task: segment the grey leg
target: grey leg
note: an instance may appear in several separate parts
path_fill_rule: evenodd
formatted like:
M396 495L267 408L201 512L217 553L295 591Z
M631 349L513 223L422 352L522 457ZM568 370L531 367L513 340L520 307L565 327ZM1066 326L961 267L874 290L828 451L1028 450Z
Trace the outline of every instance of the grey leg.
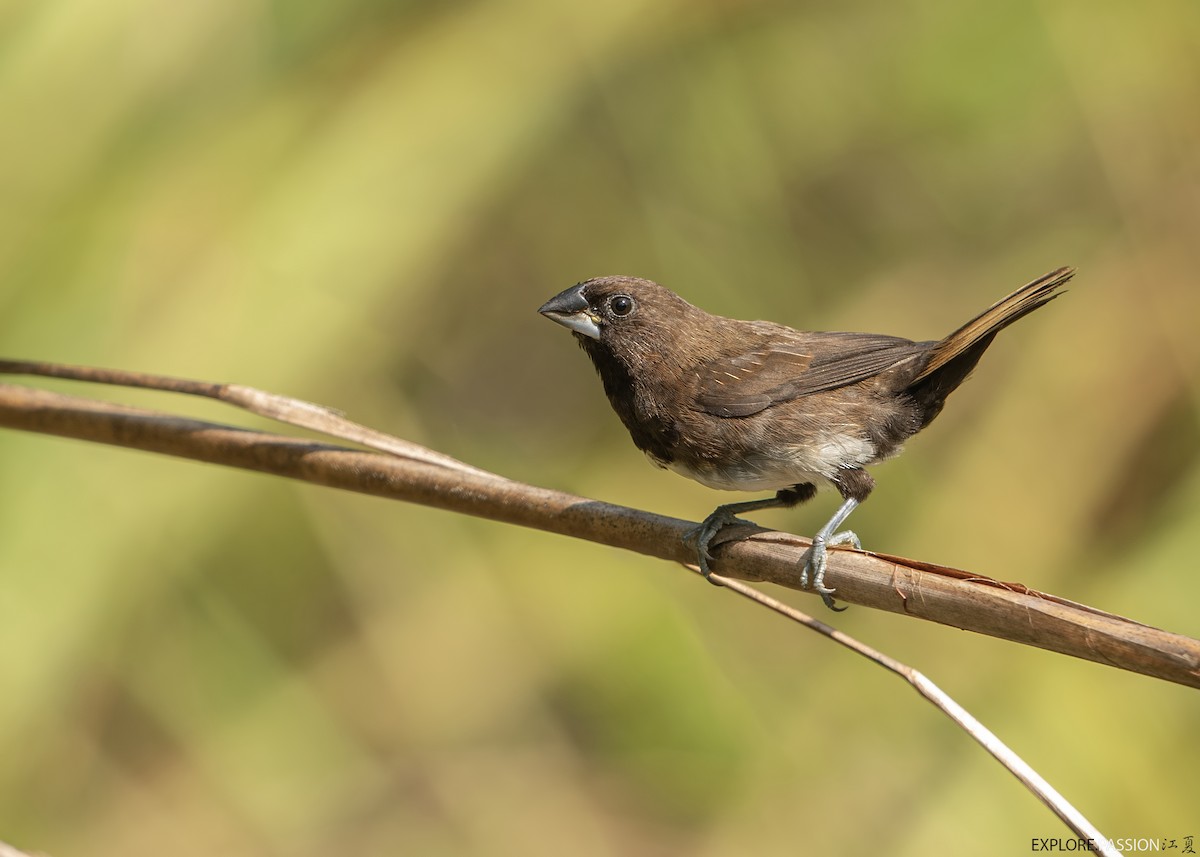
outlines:
M745 524L750 523L737 518L739 514L770 508L775 508L789 505L776 497L758 500L727 504L718 507L697 527L692 530L685 536L685 540L694 544L698 553L698 564L705 578L712 576L709 562L712 558L709 548L710 541L725 527L740 523Z
M738 514L771 508L788 508L804 502L813 497L816 491L816 486L810 483L803 483L778 491L775 497L757 500L721 505L699 525L685 536L686 541L695 545L698 555L698 565L706 578L710 578L712 572L708 563L712 558L709 548L711 541L724 527L739 523L748 524L737 517Z
M857 548L862 548L857 536L853 531L834 532L840 527L859 504L857 499L847 498L833 516L816 534L801 576L801 585L808 587L811 573L812 588L820 594L826 606L836 610L832 597L836 590L824 586L824 576L827 562L826 551L827 546L850 544Z

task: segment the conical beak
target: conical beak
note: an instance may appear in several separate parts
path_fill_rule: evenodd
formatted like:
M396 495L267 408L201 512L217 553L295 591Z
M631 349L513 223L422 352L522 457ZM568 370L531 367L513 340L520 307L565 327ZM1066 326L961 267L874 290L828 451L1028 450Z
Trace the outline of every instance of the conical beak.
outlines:
M599 320L590 312L588 302L583 293L583 285L577 285L565 290L549 300L538 309L539 313L556 322L578 333L594 339L600 339Z

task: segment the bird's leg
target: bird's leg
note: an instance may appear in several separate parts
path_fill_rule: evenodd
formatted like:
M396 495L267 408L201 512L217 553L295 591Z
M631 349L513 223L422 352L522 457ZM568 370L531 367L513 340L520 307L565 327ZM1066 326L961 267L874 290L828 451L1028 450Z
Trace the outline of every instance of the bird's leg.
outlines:
M708 547L712 539L725 527L737 524L749 524L737 517L738 514L783 506L776 497L728 504L719 506L696 527L685 535L685 540L694 544L698 553L698 564L704 576L709 579L712 572L708 562L712 557Z
M816 486L806 483L776 492L776 497L727 504L719 506L700 524L685 535L685 541L695 545L698 555L698 564L704 576L709 579L712 573L709 562L712 558L709 548L711 541L723 528L736 524L749 524L736 516L740 514L770 508L785 508L794 506L811 498L815 494Z
M811 580L812 588L830 609L839 610L834 604L833 596L837 590L824 586L824 578L827 562L827 547L848 544L861 550L861 543L853 531L836 532L853 511L869 495L875 481L868 473L860 468L853 468L841 472L834 483L844 498L844 502L830 519L814 536L813 543L801 574L801 585L807 589Z
M831 519L814 536L812 545L801 574L801 585L808 589L811 575L812 589L820 594L827 607L837 610L832 597L837 590L824 586L824 578L827 562L826 547L850 543L856 548L862 547L855 532L849 531L835 532L858 505L860 501L850 498L845 500Z

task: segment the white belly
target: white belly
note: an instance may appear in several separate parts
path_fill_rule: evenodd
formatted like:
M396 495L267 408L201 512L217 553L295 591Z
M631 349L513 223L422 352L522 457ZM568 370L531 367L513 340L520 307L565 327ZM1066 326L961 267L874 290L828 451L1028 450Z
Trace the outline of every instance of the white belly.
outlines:
M664 465L659 461L653 462L713 489L741 491L776 491L804 483L817 483L829 481L841 470L871 463L876 460L876 449L869 440L851 435L830 434L816 442L786 446L778 456L754 455L718 467L692 468L675 461Z

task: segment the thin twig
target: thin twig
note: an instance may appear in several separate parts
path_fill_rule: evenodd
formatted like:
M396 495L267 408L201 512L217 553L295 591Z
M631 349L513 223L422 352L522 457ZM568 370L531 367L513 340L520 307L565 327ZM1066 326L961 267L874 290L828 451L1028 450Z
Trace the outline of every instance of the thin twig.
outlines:
M1079 838L1088 840L1091 851L1107 855L1119 854L1110 841L1047 781L999 738L925 675L823 622L735 579L714 575L711 579L745 597L842 645L904 679L922 696L962 728L1068 826ZM689 566L693 571L700 572L698 566Z
M370 428L346 419L340 412L324 406L242 385L210 382L122 370L35 361L0 360L0 374L31 375L177 393L218 400L255 414L402 457L438 465L462 472L491 476L488 472L422 446Z

